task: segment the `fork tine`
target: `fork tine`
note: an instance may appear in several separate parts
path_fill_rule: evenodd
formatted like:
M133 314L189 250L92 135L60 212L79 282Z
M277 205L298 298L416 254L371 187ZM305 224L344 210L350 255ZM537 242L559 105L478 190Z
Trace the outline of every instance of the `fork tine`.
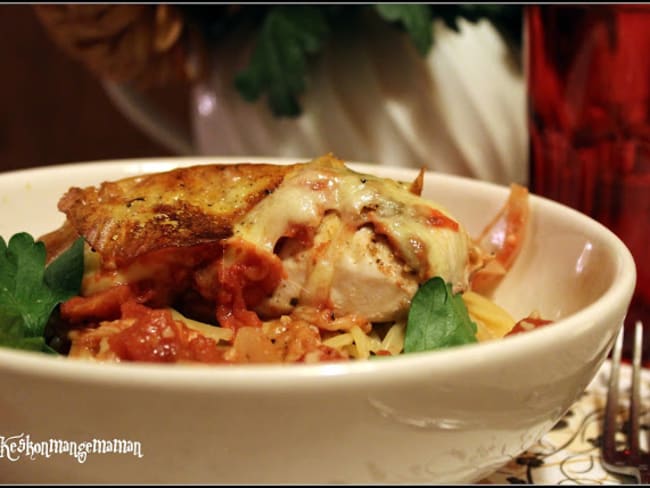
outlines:
M643 327L641 321L636 321L635 328L632 367L632 383L630 395L630 412L628 441L630 454L634 460L638 459L640 452L639 446L640 430L640 387L641 359L643 335Z
M627 448L618 451L616 444L616 435L618 428L617 420L619 388L619 381L622 353L624 328L621 327L613 349L610 375L603 428L602 455L602 463L605 469L615 473L635 476L638 482L645 484L650 483L650 455L640 450L640 424L641 396L640 391L643 336L643 326L641 322L636 321L633 342L632 374L627 423L628 427L627 438Z
M622 325L617 336L612 354L611 366L606 403L605 416L603 430L603 459L606 464L614 464L616 461L616 445L615 440L617 428L617 417L620 368L623 344L623 336L624 330Z

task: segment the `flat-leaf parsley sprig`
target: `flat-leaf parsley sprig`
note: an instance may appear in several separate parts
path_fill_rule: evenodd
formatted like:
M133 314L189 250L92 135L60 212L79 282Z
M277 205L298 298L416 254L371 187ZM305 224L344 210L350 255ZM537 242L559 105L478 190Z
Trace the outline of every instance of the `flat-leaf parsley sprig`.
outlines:
M43 241L35 241L29 233L21 232L12 236L7 244L0 236L0 346L54 353L55 351L46 343L45 336L46 326L55 308L62 302L78 294L80 290L84 267L83 253L84 241L80 238L75 241L71 247L46 266L46 249Z
M412 301L407 320L404 348L405 353L433 350L477 342L476 335L478 326L471 320L461 293L453 293L451 284L447 283L440 277L433 277L420 286Z

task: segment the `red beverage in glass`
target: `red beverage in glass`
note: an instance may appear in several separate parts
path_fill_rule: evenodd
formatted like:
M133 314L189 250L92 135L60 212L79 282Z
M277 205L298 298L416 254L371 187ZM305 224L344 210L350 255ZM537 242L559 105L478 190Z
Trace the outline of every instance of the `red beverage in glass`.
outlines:
M644 361L648 366L650 357L650 5L569 5L527 5L525 18L526 70L528 93L528 117L530 140L530 191L569 205L603 223L622 239L633 254L637 267L637 288L624 326L628 329L640 318L646 327L644 342ZM624 353L628 355L632 347L627 343ZM625 334L630 340L633 334Z

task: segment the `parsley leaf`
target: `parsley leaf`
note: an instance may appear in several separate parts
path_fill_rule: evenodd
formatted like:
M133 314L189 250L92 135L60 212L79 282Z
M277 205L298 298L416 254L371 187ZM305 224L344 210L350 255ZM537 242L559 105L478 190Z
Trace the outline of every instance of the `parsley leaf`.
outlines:
M476 342L477 326L470 318L462 298L461 294L453 294L451 284L446 284L442 278L434 277L421 285L413 298L407 320L404 347L404 353L432 350Z
M48 321L56 305L79 293L83 272L83 239L77 239L72 246L46 267L46 250L43 242L35 242L32 236L26 233L19 233L11 237L8 246L0 236L0 346L47 352L55 352L45 343L44 332Z
M251 25L257 36L252 54L247 66L235 76L234 84L240 95L249 102L255 102L262 96L266 96L273 115L277 117L297 117L302 111L299 101L300 95L306 91L309 80L308 62L316 58L325 47L328 38L350 29L363 30L364 24L358 20L369 9L383 21L405 31L421 55L427 55L434 42L433 22L438 19L456 32L460 32L458 21L461 17L470 22L477 22L482 19L492 22L508 43L517 62L520 55L522 6L472 4L449 5L445 4L305 5L253 5L230 6L220 9L201 6L178 6L193 24L202 31L210 43L217 43L222 38Z
M249 65L235 77L235 86L247 101L256 101L263 92L268 92L268 103L274 115L298 116L301 111L296 97L306 89L307 55L318 53L330 30L326 17L322 11L315 7L308 6L292 7L275 7L265 16Z
M374 6L379 15L385 20L391 22L400 22L410 36L414 44L421 55L426 55L429 51L433 43L433 28L432 21L433 17L430 7L425 4L379 4Z

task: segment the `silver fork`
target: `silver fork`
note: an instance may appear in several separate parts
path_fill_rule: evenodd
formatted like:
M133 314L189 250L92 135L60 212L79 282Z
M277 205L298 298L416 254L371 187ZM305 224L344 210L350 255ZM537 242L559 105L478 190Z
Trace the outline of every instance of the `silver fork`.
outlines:
M633 348L631 389L628 416L627 445L622 449L618 448L615 437L618 430L617 415L619 408L618 398L619 394L619 377L623 344L624 327L622 327L617 338L613 351L603 430L602 457L603 468L611 472L636 477L638 482L644 484L650 483L650 454L640 449L640 422L641 400L640 390L641 376L641 362L643 338L643 324L638 320L635 325Z

